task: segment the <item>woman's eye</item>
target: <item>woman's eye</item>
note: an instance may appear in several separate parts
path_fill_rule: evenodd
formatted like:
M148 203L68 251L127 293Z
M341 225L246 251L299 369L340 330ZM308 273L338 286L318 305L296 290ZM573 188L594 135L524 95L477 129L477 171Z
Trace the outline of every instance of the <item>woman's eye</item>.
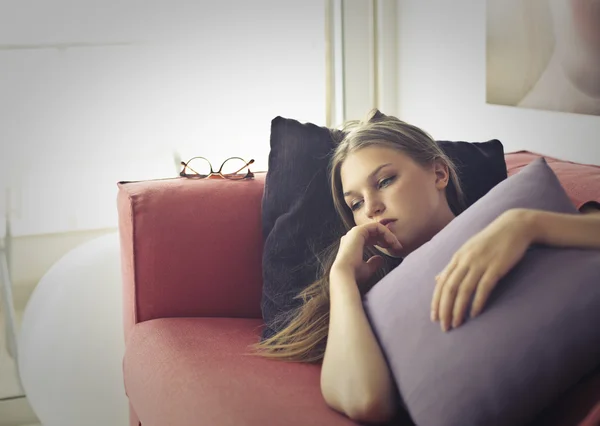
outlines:
M358 202L353 203L350 207L352 211L354 211L361 207L362 201L358 201Z
M392 183L395 178L395 176L393 177L391 177L380 180L378 184L378 188L386 187L387 186Z

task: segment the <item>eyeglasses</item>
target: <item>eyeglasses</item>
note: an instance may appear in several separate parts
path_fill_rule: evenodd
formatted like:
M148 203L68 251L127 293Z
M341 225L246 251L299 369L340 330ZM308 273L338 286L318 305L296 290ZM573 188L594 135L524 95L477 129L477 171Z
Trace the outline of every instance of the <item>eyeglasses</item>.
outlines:
M221 178L233 180L240 180L253 178L254 174L250 171L249 166L254 163L254 158L247 162L239 157L231 157L225 160L221 165L219 169L215 172L209 160L204 157L194 157L186 162L180 161L183 168L179 175L182 177L196 179L203 179L207 178L212 179L217 178Z

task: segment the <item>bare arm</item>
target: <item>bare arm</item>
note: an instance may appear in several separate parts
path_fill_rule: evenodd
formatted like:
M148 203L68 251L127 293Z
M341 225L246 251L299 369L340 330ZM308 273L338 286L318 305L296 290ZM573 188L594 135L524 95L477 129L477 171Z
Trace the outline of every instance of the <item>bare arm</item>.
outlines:
M373 333L363 308L361 297L354 277L344 271L334 271L330 275L330 296L331 300L329 334L321 374L321 389L327 404L356 421L375 423L389 421L396 412L396 401L393 381L380 347Z
M565 214L533 209L514 209L506 211L487 227L464 244L455 254L447 266L436 278L436 285L432 301L432 320L439 320L444 331L460 326L464 322L469 301L473 298L470 318L475 317L482 311L491 293L500 280L504 276L521 260L529 246L534 243L557 247L568 247L586 249L600 249L600 211L593 205L581 210L582 214Z
M562 214L543 211L529 210L520 210L519 212L525 219L530 221L533 233L532 239L534 243L543 243L551 246L566 247L588 248L595 249L600 248L600 211L593 207L583 210L581 215L566 214Z

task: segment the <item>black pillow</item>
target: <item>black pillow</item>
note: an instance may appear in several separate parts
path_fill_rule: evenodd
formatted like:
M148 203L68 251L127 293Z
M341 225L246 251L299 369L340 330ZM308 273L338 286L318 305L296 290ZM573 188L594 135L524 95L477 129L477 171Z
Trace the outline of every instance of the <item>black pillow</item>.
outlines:
M286 325L279 316L299 306L301 301L293 298L318 278L319 267L315 257L343 235L344 230L333 204L327 170L335 144L332 132L337 140L344 134L340 131L277 116L271 124L269 164L262 203L262 221L264 242L263 261L263 290L261 304L262 314L266 325L262 335L264 339L272 336ZM456 164L463 188L467 207L483 196L493 187L507 177L503 145L496 139L486 142L471 143L467 142L437 141L442 149Z

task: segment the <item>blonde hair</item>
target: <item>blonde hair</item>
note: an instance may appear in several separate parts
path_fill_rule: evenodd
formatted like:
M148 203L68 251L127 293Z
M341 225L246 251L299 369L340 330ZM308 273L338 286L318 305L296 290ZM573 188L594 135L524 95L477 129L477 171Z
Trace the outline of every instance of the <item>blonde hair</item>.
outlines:
M391 148L402 152L424 167L440 161L447 165L452 184L446 188L446 196L450 207L455 214L459 214L464 208L464 195L453 163L431 136L417 127L404 122L393 116L386 116L374 108L363 121L356 120L345 123L342 130L332 130L332 137L337 144L329 165L330 184L334 204L346 231L354 227L353 214L344 201L340 173L341 166L350 154L365 147L374 145ZM329 325L329 273L337 254L339 243L339 239L319 254L319 279L304 289L295 297L302 300L300 307L282 316L279 321L285 325L283 329L271 337L251 346L259 356L287 361L317 363L322 360L327 340ZM384 255L384 265L370 281L360 288L361 293L365 293L393 267L393 260ZM370 247L366 247L364 255L365 260L376 254L383 254Z

